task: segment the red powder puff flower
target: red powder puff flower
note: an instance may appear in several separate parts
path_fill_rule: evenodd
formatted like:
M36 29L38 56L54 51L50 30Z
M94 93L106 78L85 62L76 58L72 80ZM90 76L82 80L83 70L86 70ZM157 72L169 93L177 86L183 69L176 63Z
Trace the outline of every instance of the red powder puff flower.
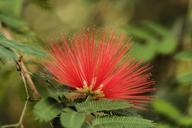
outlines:
M152 98L147 94L155 89L151 86L155 83L150 79L151 75L148 71L151 67L148 65L143 66L141 62L136 62L132 57L127 57L127 53L130 47L125 43L125 39L122 35L120 36L115 36L112 33L109 37L104 33L101 38L96 41L93 33L88 32L84 32L76 36L70 41L64 40L62 49L58 44L52 45L52 53L51 51L52 60L46 64L46 68L54 75L57 81L78 91L83 92L89 94L96 95L104 98L113 99L127 100L134 104L146 103Z

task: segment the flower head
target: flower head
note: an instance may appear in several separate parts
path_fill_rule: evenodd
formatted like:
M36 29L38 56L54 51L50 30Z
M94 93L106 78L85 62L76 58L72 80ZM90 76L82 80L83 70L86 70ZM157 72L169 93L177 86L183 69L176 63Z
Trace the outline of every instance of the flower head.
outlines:
M52 56L52 60L46 64L46 68L54 75L57 81L78 91L83 92L89 94L93 94L102 97L110 99L116 99L127 100L132 103L135 104L148 102L152 97L146 94L154 90L152 86L154 82L150 79L151 75L148 71L151 67L148 65L144 65L140 62L135 61L133 57L128 56L129 45L125 44L125 39L122 35L118 36L112 34L109 36L103 34L100 39L96 40L94 33L90 32L83 32L78 35L73 37L70 41L66 40L62 41L62 48L56 44L52 45L52 50L50 54Z

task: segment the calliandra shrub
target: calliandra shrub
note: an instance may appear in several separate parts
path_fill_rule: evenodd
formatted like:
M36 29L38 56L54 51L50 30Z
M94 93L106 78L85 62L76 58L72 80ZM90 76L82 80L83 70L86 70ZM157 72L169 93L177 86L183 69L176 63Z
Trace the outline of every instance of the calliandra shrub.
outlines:
M49 99L40 101L35 107L35 112L38 119L47 121L48 120L55 119L56 116L60 115L60 125L64 127L76 127L78 128L87 126L96 127L106 127L119 126L132 128L139 128L144 126L153 127L153 123L151 121L128 115L131 113L118 114L117 110L129 110L126 108L143 108L142 105L147 103L151 100L152 96L150 95L154 88L153 86L154 82L151 78L151 73L149 72L150 66L142 64L142 62L136 60L129 55L130 43L122 34L116 35L113 33L108 33L103 32L99 38L95 38L95 33L91 31L83 31L69 40L65 38L61 41L61 45L57 44L53 44L51 47L49 60L44 64L45 68L52 74L55 80L63 86L69 87L68 95L64 94L65 100L61 100L61 96L58 100L51 99L51 104ZM55 108L53 113L52 112L47 120L48 115L40 116L38 112L43 111L41 104L51 106L52 102L63 105ZM71 99L70 94L76 94L75 99ZM79 123L72 123L73 120L79 120ZM91 114L87 122L87 115ZM109 111L114 113L109 115ZM61 107L64 111L60 112ZM51 112L45 112L46 114ZM67 121L70 120L70 123ZM82 100L75 100L80 99Z

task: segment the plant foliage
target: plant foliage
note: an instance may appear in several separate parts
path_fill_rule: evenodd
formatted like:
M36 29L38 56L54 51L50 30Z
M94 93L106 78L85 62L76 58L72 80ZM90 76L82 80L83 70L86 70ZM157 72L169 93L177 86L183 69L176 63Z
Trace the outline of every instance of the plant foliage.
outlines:
M100 100L96 101L91 101L80 103L79 103L75 106L77 110L77 111L82 112L88 112L90 113L100 111L108 110L112 110L123 109L131 107L132 105L130 104L126 101L117 101L103 100Z
M182 60L187 61L185 60L191 61L192 59L192 50L185 50L187 51L182 51L178 53L175 55L175 59Z
M80 101L78 100L75 102L70 102L70 99L66 100L66 96L64 101L61 96L59 101L58 101L52 98L47 98L43 99L36 104L34 108L34 114L36 118L38 120L47 122L51 120L53 121L57 120L57 122L60 122L59 125L64 128L118 128L153 128L155 124L151 121L143 118L139 116L136 116L129 114L123 116L112 112L113 110L122 112L121 111L125 109L129 109L132 105L126 102L128 101L123 101L101 100L90 100L92 99Z
M0 53L0 57L4 59L15 59L16 61L17 57L17 56L15 52L16 50L19 53L21 53L33 55L41 57L46 57L47 55L47 53L43 51L33 47L27 44L21 43L17 41L13 40L9 40L2 35L0 35L0 49L1 49Z
M49 121L57 116L61 111L61 106L55 99L51 98L46 98L44 99L43 99L37 103L34 107L34 114L37 120L44 121Z
M153 125L152 121L136 117L130 117L132 116L124 117L110 116L112 117L108 117L96 118L93 120L92 125L95 128L118 128L116 127L121 128L154 128L154 123Z
M157 23L151 22L145 22L140 25L130 25L123 28L126 33L132 37L134 43L133 44L133 48L130 53L138 59L143 59L147 61L152 60L155 56L159 54L163 54L165 55L170 54L174 52L177 46L177 38L175 38L176 34L173 30L179 26L177 25L176 25L170 30L163 26Z
M73 111L74 110L67 109L65 110L61 113L60 120L63 127L70 128L81 128L85 120L86 115L84 114L86 113L81 113Z

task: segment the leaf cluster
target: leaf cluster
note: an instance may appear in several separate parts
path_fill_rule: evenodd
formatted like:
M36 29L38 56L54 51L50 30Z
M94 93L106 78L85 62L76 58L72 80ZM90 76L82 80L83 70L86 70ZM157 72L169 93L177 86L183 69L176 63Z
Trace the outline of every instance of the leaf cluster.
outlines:
M131 54L138 59L144 59L145 61L149 61L153 59L159 54L167 55L173 53L176 49L178 43L178 39L176 38L177 34L174 30L179 28L178 24L177 24L171 29L169 29L157 23L147 21L149 22L143 22L142 24L138 25L129 25L123 28L124 31L131 37L132 37L133 43L133 47L131 50Z
M155 124L151 121L138 116L131 115L129 112L130 108L133 106L126 101L112 100L102 99L104 100L86 100L87 98L86 97L83 101L79 102L79 100L74 101L68 100L66 96L65 100L61 100L64 97L60 97L60 100L50 97L43 99L36 104L34 108L34 114L36 119L42 121L48 122L51 121L54 123L55 120L59 121L59 127L68 128L122 128L153 128ZM125 115L117 114L116 115L117 111L127 111Z
M185 115L173 104L165 100L159 99L155 99L157 100L154 100L153 104L152 104L155 111L167 117L169 117L167 118L173 121L181 126L186 127L191 127L192 125L192 117L189 115Z
M2 35L0 35L0 58L3 59L8 59L17 60L18 58L17 54L15 53L21 53L33 55L40 57L46 57L47 55L47 53L39 49L33 47L27 44L22 43L15 40L9 40L5 37Z

